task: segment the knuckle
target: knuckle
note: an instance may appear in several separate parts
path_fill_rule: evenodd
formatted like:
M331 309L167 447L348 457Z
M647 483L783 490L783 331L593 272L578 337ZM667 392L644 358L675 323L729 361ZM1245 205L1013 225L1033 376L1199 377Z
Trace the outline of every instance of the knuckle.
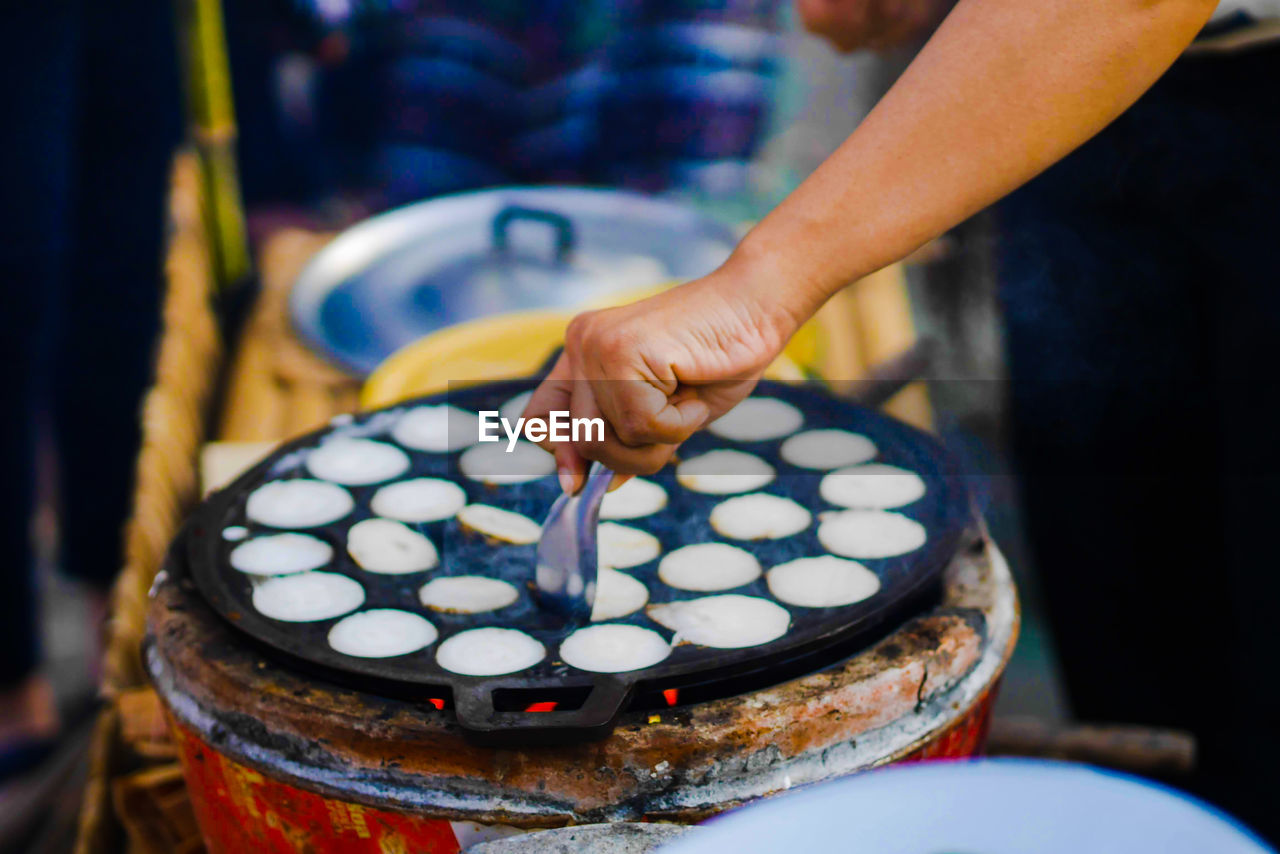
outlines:
M635 337L629 330L622 326L614 325L597 333L592 343L607 359L616 360L626 357L634 350Z
M585 344L589 344L594 333L595 319L598 312L594 311L588 311L575 316L570 322L566 330L566 345L580 347Z
M579 439L575 441L571 441L568 445L576 455L584 459L595 460L607 463L606 457L612 452L610 439L606 437L605 441L595 441L584 439Z
M628 445L636 445L645 443L653 430L650 420L646 415L635 410L623 410L614 424L614 430L621 442Z

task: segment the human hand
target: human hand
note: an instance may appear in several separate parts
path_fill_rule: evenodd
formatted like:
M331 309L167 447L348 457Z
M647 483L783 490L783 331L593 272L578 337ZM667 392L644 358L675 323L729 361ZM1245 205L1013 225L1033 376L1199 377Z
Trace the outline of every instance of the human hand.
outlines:
M830 42L839 51L844 53L859 49L885 50L917 40L937 26L956 0L796 0L797 11L806 29Z
M622 475L654 473L670 459L681 442L744 399L799 325L793 311L786 306L785 289L769 285L732 260L710 275L633 304L580 314L567 329L564 353L532 396L524 416L546 418L551 411L569 411L572 418L602 418L606 425L603 442L544 442L541 446L554 454L563 487L573 493L581 486L589 460L598 460Z

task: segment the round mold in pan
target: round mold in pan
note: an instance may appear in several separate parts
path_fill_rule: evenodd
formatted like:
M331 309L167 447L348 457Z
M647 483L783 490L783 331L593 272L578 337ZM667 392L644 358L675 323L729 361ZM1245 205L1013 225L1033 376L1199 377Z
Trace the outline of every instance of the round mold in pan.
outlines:
M614 674L580 672L555 658L561 641L575 628L539 608L533 594L534 545L495 545L460 528L457 518L409 526L432 539L442 557L438 569L405 575L379 575L361 570L346 553L346 532L353 523L373 516L368 502L381 484L350 487L356 509L344 519L307 532L332 544L335 556L327 570L352 576L366 588L365 608L398 608L425 615L440 631L439 639L425 650L389 659L356 659L331 650L325 637L336 619L303 624L276 622L257 613L252 606L253 579L231 568L227 557L235 545L220 534L228 526L245 526L254 535L272 531L245 518L245 501L254 488L272 480L305 476L305 453L327 435L342 433L387 441L397 413L417 405L447 403L473 411L494 410L537 380L524 379L475 386L404 403L293 440L202 504L185 527L183 549L192 578L211 607L261 646L332 682L397 696L437 697L448 691L460 726L480 740L495 743L528 743L593 738L606 734L633 693L727 681L829 649L851 650L926 606L973 517L969 495L955 462L930 435L811 386L762 382L754 394L781 398L802 409L805 428L838 427L867 435L878 447L876 460L915 471L927 482L926 496L898 510L925 526L929 538L922 548L898 557L862 561L881 581L880 591L862 602L835 608L786 607L793 619L788 633L771 643L740 649L715 649L679 643L666 660L643 670ZM796 558L826 553L815 536L820 513L831 508L819 496L820 473L782 462L777 450L785 437L761 442L733 442L702 432L681 447L682 459L717 448L734 448L764 457L778 472L774 481L759 491L791 498L815 512L814 522L802 533L772 541L733 542L755 553L765 569ZM520 628L546 645L548 655L538 664L518 673L489 677L464 676L442 670L434 659L437 644L463 630L486 626ZM541 520L560 491L554 475L521 484L489 486L461 476L456 465L458 454L411 453L412 466L400 478L443 477L462 485L470 502L484 502ZM729 496L693 493L677 485L672 464L650 477L669 492L668 506L651 516L626 522L658 536L664 553L695 542L726 541L709 526L710 509ZM519 600L507 607L480 615L428 612L418 601L417 590L430 578L477 573L509 581L520 590ZM657 578L658 559L625 571L648 586L651 604L710 595L670 588ZM552 712L529 712L505 697L571 696L577 699ZM640 611L616 621L672 634ZM728 592L771 598L764 577Z

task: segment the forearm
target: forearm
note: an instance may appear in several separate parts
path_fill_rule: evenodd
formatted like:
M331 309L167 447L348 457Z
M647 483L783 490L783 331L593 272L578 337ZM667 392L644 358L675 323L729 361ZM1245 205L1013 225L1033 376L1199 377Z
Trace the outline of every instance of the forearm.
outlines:
M835 153L747 236L730 266L753 271L752 279L774 283L765 296L791 325L804 319L843 285L897 260L1024 183L1089 138L1127 108L1165 71L1210 16L1216 0L962 0L893 88Z

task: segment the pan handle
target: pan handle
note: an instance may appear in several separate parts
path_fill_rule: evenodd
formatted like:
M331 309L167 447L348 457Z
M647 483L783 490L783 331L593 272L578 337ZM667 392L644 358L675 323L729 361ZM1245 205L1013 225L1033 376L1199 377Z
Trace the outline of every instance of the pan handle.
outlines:
M508 686L492 681L456 689L454 693L454 709L459 726L475 741L494 746L521 746L575 742L602 738L610 733L619 714L632 693L633 683L614 677L603 677L596 680L581 707L573 709L538 712L496 710L494 702L494 693L506 687L523 687L516 684Z
M531 208L518 205L511 205L502 209L492 220L492 237L494 250L499 253L508 252L509 242L508 232L512 222L519 220L526 220L540 222L551 226L555 231L556 244L555 259L558 263L564 263L573 249L575 238L572 222L567 216L548 210Z

